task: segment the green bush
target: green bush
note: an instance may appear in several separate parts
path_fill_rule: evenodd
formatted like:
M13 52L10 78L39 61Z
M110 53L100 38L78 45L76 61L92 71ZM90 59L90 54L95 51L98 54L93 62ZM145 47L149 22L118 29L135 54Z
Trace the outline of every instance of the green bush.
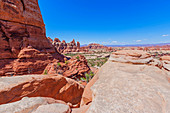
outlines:
M80 58L78 55L76 58L79 62Z
M59 62L57 63L58 67L61 67L61 64Z
M86 81L86 78L82 77L81 76L80 80L85 81Z
M46 69L44 72L44 75L47 75L48 73L48 71Z
M90 79L90 75L87 73L85 73L86 81L88 83Z
M65 62L66 66L68 63L67 59Z

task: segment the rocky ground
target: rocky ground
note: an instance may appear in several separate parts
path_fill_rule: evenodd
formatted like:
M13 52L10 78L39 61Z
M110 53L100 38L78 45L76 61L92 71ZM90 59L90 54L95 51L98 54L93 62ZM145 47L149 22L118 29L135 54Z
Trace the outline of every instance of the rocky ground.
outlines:
M158 47L130 48L112 48L97 44L90 44L84 47L80 47L80 43L74 40L70 43L62 42L57 38L53 41L52 39L46 37L45 31L45 27L38 4L38 0L28 0L22 1L4 0L0 2L0 81L0 113L114 113L141 113L169 113L170 103L170 61L169 46Z

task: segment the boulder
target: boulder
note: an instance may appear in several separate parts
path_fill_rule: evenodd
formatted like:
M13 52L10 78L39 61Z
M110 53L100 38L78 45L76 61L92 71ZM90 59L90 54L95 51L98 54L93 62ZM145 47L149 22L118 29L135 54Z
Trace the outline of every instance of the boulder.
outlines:
M57 101L51 98L37 97L27 98L29 97L25 97L23 98L22 99L22 100L16 102L0 105L0 112L3 113L70 113L70 109L68 105L62 103L58 103Z
M0 87L1 85L0 92L0 104L5 104L13 102L20 100L24 97L48 97L53 98L57 100L61 100L67 103L71 103L72 105L79 104L81 99L82 94L84 89L82 85L81 85L77 82L71 79L58 75L59 76L41 75L27 75L23 76L7 77L4 77L0 78Z
M68 105L61 104L57 103L58 104L54 104L42 105L37 108L36 111L32 112L35 113L71 113L71 111Z

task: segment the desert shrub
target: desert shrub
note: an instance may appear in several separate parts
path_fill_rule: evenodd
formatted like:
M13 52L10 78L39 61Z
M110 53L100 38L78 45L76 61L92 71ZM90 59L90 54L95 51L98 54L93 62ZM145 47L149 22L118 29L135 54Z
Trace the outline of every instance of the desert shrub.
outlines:
M82 81L86 81L86 78L82 77L79 79Z
M67 65L69 63L66 59L65 64Z
M90 75L87 73L85 73L86 81L88 83L90 79Z
M98 68L100 65L100 63L98 61L97 64Z
M46 69L44 72L44 75L47 75L48 73L48 71Z
M94 76L94 74L91 70L88 75L88 73L85 73L85 77L81 77L80 80L88 83Z
M60 67L61 67L61 65L58 61L57 66Z
M94 76L94 74L91 70L90 72L90 78L92 79Z
M79 62L80 58L78 55L76 58Z

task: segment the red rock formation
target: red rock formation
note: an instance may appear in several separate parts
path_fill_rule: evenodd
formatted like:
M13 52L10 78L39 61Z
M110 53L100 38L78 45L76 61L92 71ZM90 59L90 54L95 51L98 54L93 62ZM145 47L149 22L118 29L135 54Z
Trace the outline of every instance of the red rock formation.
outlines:
M49 36L48 39L52 44L53 42L53 41Z
M63 39L62 43L66 43L65 39L64 41Z
M54 43L58 42L62 42L57 38L55 38L54 41Z
M80 43L81 42L77 41L77 48L80 49Z
M38 4L38 0L27 0L21 1L7 0L9 1L3 0L5 1L0 1L0 63L1 61L0 68L0 76L8 74L15 74L19 73L22 74L25 73L25 74L30 72L30 68L32 68L31 74L32 73L42 73L42 72L47 64L46 60L47 61L51 61L55 58L62 61L64 57L57 52L50 42L46 37L45 31L45 27ZM24 50L25 52L25 56L21 58L17 56L23 53ZM35 57L31 56L31 58L30 58L29 54L33 54L36 56ZM34 49L29 49L29 47L33 48ZM23 71L20 73L19 70ZM38 67L35 69L33 68ZM44 55L43 57L41 56Z
M84 73L86 73L90 71L90 68L88 66L87 61L84 56L80 55L76 55L78 56L75 56L69 60L67 61L64 62L66 63L61 62L57 62L57 61L48 65L44 71L45 72L46 70L46 73L51 74L62 74L64 76L75 79L82 77L84 77Z
M72 39L74 40L69 43L66 43L64 39L62 42L57 38L56 41L54 39L53 45L54 45L58 52L63 53L77 52L79 52L80 47L80 43L78 42L77 41L77 46L74 39Z

